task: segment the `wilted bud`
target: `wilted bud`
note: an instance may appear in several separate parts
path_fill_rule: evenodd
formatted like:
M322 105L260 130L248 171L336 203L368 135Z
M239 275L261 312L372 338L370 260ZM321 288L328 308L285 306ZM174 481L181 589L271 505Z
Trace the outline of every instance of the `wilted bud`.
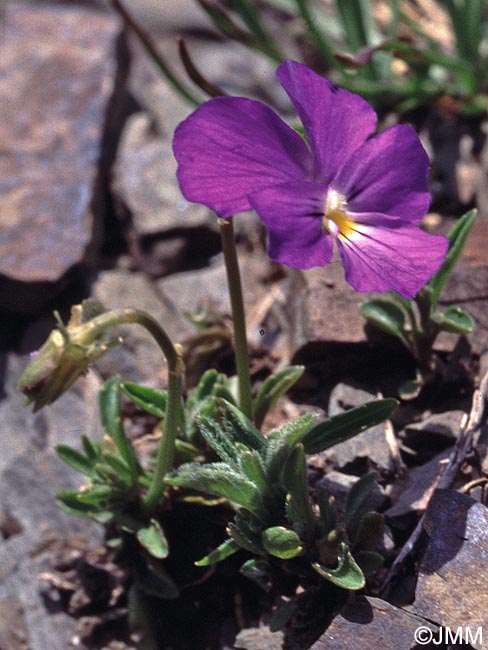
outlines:
M104 308L94 300L88 300L72 307L70 319L66 327L61 321L58 314L55 314L58 321L58 329L53 331L38 352L32 355L32 361L25 369L20 378L18 388L26 397L26 404L33 403L33 410L36 411L53 402L81 375L86 372L91 363L106 352L111 346L119 342L119 338L108 342L105 337L107 328L101 317Z

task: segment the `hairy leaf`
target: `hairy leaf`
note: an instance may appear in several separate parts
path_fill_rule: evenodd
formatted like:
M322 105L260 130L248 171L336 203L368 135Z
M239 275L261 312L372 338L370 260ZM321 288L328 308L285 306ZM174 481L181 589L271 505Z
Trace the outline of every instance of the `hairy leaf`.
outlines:
M323 421L316 424L304 435L302 441L307 454L318 453L339 443L349 439L371 427L380 423L391 416L398 403L394 398L372 401Z
M274 375L272 375L264 381L254 401L253 410L253 419L257 427L260 427L268 411L296 382L302 375L304 371L304 366L291 366Z
M309 496L308 490L307 469L305 455L303 445L297 444L287 461L284 470L283 476L285 487L288 493L286 509L287 515L292 524L294 529L303 540L307 542L312 542L315 536L315 521Z
M224 463L214 463L203 465L196 463L183 465L174 473L165 479L168 484L187 488L218 496L221 496L246 508L252 512L259 512L261 505L258 491L255 485L228 465Z

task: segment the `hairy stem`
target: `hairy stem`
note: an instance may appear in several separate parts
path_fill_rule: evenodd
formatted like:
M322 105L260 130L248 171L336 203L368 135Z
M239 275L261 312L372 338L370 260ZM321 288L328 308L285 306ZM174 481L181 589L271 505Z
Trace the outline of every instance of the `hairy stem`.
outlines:
M248 349L246 331L245 314L243 300L242 287L238 263L232 217L225 219L219 219L221 238L227 276L233 319L235 354L239 389L239 405L242 411L248 418L252 418L252 399Z

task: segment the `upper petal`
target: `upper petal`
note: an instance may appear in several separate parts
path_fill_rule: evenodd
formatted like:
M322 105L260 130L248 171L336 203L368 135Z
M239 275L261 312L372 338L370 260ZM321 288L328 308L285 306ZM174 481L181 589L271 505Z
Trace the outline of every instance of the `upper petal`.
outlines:
M353 153L331 182L332 187L346 197L348 210L354 212L375 212L400 217L414 223L418 222L425 214L429 206L430 200L428 185L429 159L414 129L407 125L396 125L367 141Z
M373 109L363 98L346 90L337 87L305 66L294 61L286 61L276 70L279 80L292 101L304 127L314 155L316 177L328 184L338 170L357 148L361 146L376 129L376 115Z
M338 245L345 272L346 281L359 292L380 291L393 291L408 299L413 298L438 269L444 260L448 247L448 241L446 237L428 234L419 227L395 219L391 220L391 227L384 227L388 219L383 215L377 215L380 226L356 224L354 233L348 237L338 236ZM372 223L375 215L370 215Z
M218 97L210 100L203 104L178 126L174 135L173 150L179 164L177 175L182 192L186 199L206 205L222 217L227 217L235 213L250 209L248 194L253 191L290 180L296 180L310 177L312 172L312 160L304 141L272 109L258 101L235 97Z
M332 239L322 226L323 208L325 192L323 188L314 183L306 182L293 182L265 189L251 195L249 200L269 231L268 252L271 259L295 268L306 269L316 266L322 266L332 261L333 251Z

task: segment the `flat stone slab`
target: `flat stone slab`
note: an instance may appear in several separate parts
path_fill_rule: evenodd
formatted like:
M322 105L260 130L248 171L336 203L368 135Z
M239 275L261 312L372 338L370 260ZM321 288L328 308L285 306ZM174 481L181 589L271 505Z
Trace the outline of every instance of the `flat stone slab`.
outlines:
M24 283L40 283L45 294L70 269L82 262L93 239L93 202L108 104L114 88L115 71L114 40L121 26L113 14L78 6L37 6L9 3L5 11L5 21L0 47L0 96L2 105L0 175L0 192L2 196L2 218L0 222L0 300L4 306L23 312L22 295L11 296L5 285L14 282L18 290ZM30 299L41 302L43 297L38 291Z
M425 516L424 527L430 538L426 552L421 562L415 600L412 606L414 612L456 632L458 628L469 628L471 632L471 645L478 650L485 648L483 641L488 640L488 626L486 613L488 609L488 593L486 587L488 580L488 508L471 498L456 491L448 489L437 489L433 495ZM478 630L482 630L480 639ZM478 634L477 641L473 638Z
M424 620L377 598L358 596L339 614L321 637L309 650L410 650L418 647L415 640L416 629L425 628L427 635L431 634L435 639L437 635L437 627Z

